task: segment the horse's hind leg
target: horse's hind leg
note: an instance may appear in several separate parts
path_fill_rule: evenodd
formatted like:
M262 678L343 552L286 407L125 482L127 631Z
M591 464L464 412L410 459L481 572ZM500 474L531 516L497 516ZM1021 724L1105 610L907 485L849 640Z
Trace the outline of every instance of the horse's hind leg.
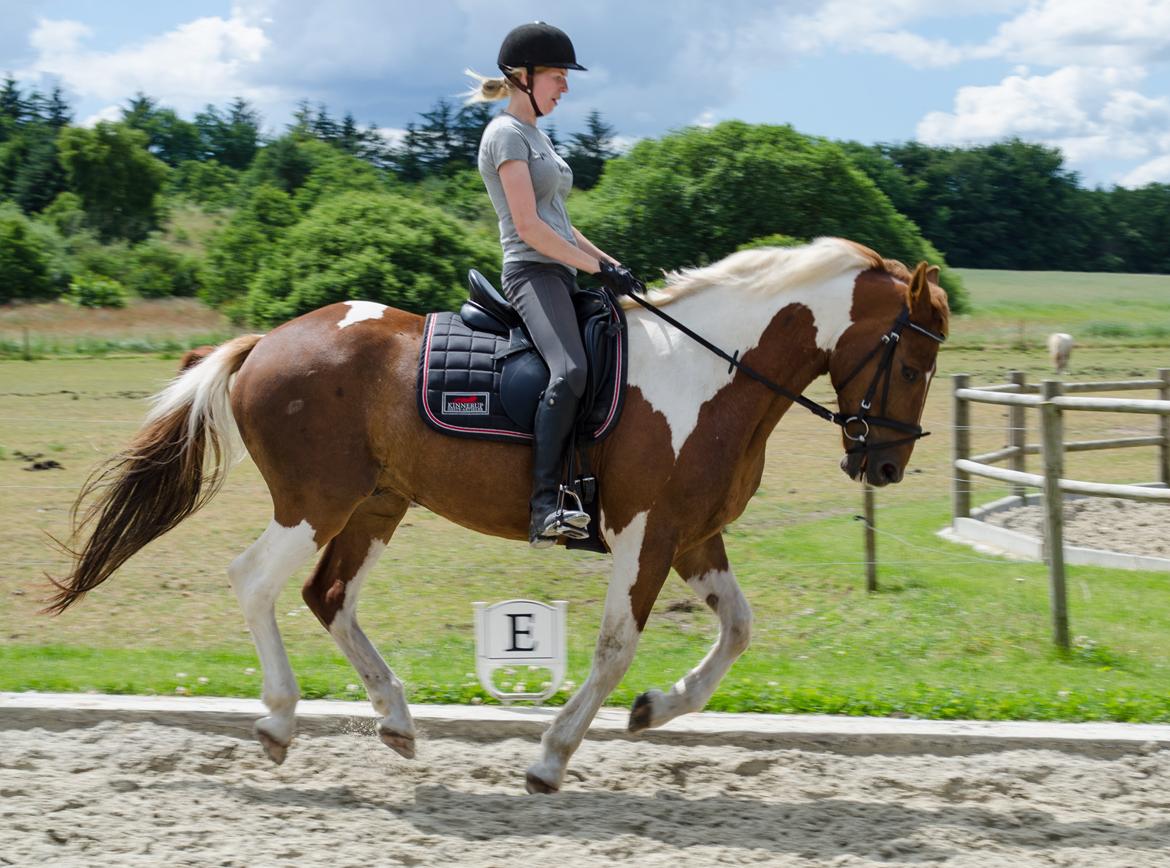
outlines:
M275 619L275 602L282 588L295 571L317 551L316 530L305 520L292 527L283 526L274 520L259 538L229 565L228 574L256 646L263 673L262 699L271 714L255 722L254 733L271 759L278 764L283 762L295 728L294 710L300 694Z
M341 532L331 541L313 573L303 586L302 595L306 603L329 632L362 679L375 710L382 716L378 729L379 736L385 744L406 758L413 758L415 753L415 733L402 684L358 625L356 614L357 601L363 582L375 564L409 505L409 500L392 494L369 498L359 505Z
M752 617L751 610L728 564L721 535L716 535L697 547L678 556L673 567L719 617L720 629L718 640L703 660L689 673L675 684L667 694L654 689L637 697L631 711L628 728L632 732L657 727L682 714L702 710L729 668L749 645Z

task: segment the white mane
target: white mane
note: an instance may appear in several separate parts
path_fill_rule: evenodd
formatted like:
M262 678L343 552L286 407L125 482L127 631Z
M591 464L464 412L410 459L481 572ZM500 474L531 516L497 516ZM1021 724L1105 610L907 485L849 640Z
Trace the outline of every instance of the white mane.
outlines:
M822 237L805 246L791 248L763 247L736 252L709 266L672 272L666 275L666 287L648 293L648 300L656 304L668 304L706 288L716 286L764 295L774 295L791 288L825 281L853 269L885 268L885 263L875 252L857 243L842 238ZM622 298L623 307L632 308L637 305L632 299Z

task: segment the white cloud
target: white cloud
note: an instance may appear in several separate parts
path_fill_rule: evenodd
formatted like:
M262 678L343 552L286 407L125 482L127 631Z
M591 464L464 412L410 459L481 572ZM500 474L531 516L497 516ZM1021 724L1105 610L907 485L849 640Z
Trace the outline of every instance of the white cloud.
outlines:
M1022 14L1002 25L986 48L986 54L1007 59L1051 66L1079 65L1092 66L1128 66L1170 60L1170 0L1042 0L1030 4Z
M930 145L966 145L990 142L1013 136L1060 147L1072 165L1096 159L1142 159L1170 148L1170 98L1148 98L1134 89L1145 76L1140 68L1098 68L1071 66L1043 76L1012 75L997 85L963 87L957 92L953 112L930 112L918 123L917 138Z
M28 40L37 54L21 77L53 76L79 96L104 101L123 100L140 91L165 97L165 102L183 112L193 112L209 102L224 102L237 95L259 102L271 97L271 91L250 82L250 73L262 59L269 43L263 31L240 18L205 17L190 21L166 33L112 52L89 49L86 43L93 29L78 21L40 19Z
M1170 183L1170 152L1143 164L1123 176L1120 181L1121 185L1127 187L1140 187L1152 183Z

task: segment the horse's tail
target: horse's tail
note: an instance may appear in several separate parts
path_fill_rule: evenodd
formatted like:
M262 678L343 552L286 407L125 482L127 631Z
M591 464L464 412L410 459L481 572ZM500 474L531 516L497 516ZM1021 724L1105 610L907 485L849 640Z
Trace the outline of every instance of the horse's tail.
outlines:
M137 551L172 528L211 499L223 483L228 469L244 452L231 408L228 388L232 378L262 336L253 334L232 339L180 376L154 398L154 406L129 446L96 470L85 483L72 509L72 540L65 548L74 560L72 571L61 580L48 577L56 589L44 611L56 615L101 583ZM82 546L74 548L88 527L89 535Z

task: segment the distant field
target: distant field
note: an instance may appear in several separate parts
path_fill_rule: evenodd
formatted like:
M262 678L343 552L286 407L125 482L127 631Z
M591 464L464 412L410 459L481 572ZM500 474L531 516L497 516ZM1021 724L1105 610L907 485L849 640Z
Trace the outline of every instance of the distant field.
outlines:
M1079 344L1170 345L1170 275L1142 275L1064 272L1028 272L957 269L971 297L972 313L959 319L954 328L956 341L968 346L988 343L1013 346L1043 345L1046 335L1056 330L1071 333Z
M794 409L774 434L761 490L728 535L729 554L757 615L754 645L711 702L714 709L999 718L1170 720L1170 606L1165 575L1072 567L1069 590L1075 653L1062 658L1050 646L1045 568L977 554L938 540L933 534L949 521L949 374L966 371L981 383L1000 381L1015 367L1034 379L1051 375L1039 338L1051 328L1041 300L1059 284L973 273L968 279L977 312L955 323L923 422L935 434L919 443L907 481L877 495L881 592L864 594L859 489L839 472L840 440L822 421ZM64 566L47 535L64 536L71 499L90 469L125 443L143 415L145 398L174 374L174 360L142 357L0 362L0 690L83 690L256 696L260 685L255 654L224 574L228 562L258 535L269 519L268 496L251 462L236 467L224 491L206 509L134 558L109 582L57 620L36 615L43 574ZM606 558L558 551L534 553L521 544L475 536L419 508L411 512L368 582L361 607L365 628L407 683L413 701L468 701L485 697L474 678L471 602L522 596L569 600L570 678L578 684L588 670L607 577ZM667 687L702 658L716 633L715 621L678 580L669 581L654 612L636 662L611 701L623 705L648 686ZM307 696L359 697L358 679L299 599L303 570L280 597L277 613L302 687ZM1074 355L1071 379L1141 377L1170 364L1170 350L1153 338L1119 352L1114 339L1088 338ZM1069 474L1094 480L1139 481L1153 478L1153 449L1070 455ZM1137 279L1131 294L1079 289L1078 303L1140 328L1150 315L1117 302L1155 298L1159 284ZM1010 311L1012 293L1023 294L1021 320L1034 339L1018 347L972 337L996 322L988 310ZM1152 427L1152 420L1089 415L1069 421L1069 439L1137 434ZM117 320L101 315L44 322L46 332L119 336ZM1002 407L976 411L972 447L979 452L1004 444ZM30 472L33 455L58 462L64 469ZM1001 489L979 482L976 503L994 498ZM820 401L832 396L823 380L810 391ZM516 680L540 677L520 670Z

